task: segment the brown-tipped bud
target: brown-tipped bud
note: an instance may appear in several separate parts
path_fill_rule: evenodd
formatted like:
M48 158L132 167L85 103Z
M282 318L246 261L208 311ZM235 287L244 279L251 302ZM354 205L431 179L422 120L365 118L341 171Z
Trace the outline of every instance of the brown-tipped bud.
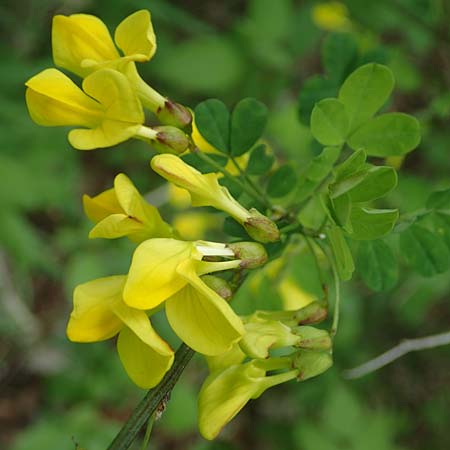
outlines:
M324 351L317 352L308 350L301 350L293 357L293 366L299 370L297 378L300 382L321 374L331 367L333 363L330 352Z
M267 262L268 256L264 246L259 243L255 242L239 242L226 245L234 252L234 254L236 259L241 259L240 267L244 269L253 269L259 267L263 265Z
M157 117L162 123L175 126L175 127L184 128L188 126L192 123L192 116L191 112L187 108L180 104L170 101L172 100L167 99L163 107L159 108L156 113Z
M189 140L186 134L181 130L173 126L157 126L152 129L157 132L155 140L152 143L153 147L160 153L168 153L178 155L184 152L188 149L189 145Z
M280 233L275 223L255 209L253 208L249 211L251 215L246 220L243 225L249 235L256 241L264 243L277 242L280 238Z
M313 350L330 350L332 346L332 342L329 333L325 330L323 330L308 326L300 326L292 329L292 333L298 336L300 339L296 346L301 348Z
M302 325L313 324L318 323L326 319L327 315L327 309L322 303L315 301L304 307L295 312L295 320L298 325Z
M221 297L227 301L231 299L233 293L229 283L225 280L219 277L211 275L205 275L201 277L201 278L204 283Z

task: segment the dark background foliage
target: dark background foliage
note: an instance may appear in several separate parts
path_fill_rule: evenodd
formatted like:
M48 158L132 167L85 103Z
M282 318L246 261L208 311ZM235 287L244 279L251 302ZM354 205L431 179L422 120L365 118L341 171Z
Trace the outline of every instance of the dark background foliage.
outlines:
M309 77L325 72L320 56L323 40L332 32L349 32L357 44L361 64L372 60L386 64L395 72L396 88L392 108L415 115L422 122L423 144L402 162L398 187L388 200L404 213L421 207L430 190L449 187L450 101L450 3L445 0L347 0L347 21L330 25L331 31L313 19L320 2L285 0L176 1L160 0L100 0L96 1L6 0L0 4L0 184L0 312L0 447L13 450L74 449L77 443L89 450L103 450L142 394L125 376L111 343L78 345L67 342L64 331L71 304L71 291L76 284L99 276L125 272L129 264L130 246L126 241L88 241L89 224L82 214L81 193L94 194L110 186L114 175L120 171L130 174L143 193L152 191L161 183L148 169L149 150L144 144L131 142L114 149L78 153L69 147L65 130L37 127L28 116L24 100L24 81L52 63L50 37L52 15L85 12L100 16L112 30L126 15L140 8L150 8L158 40L158 52L151 62L139 68L152 87L191 107L208 97L219 97L230 106L243 97L253 96L266 103L271 112L266 136L277 153L300 168L319 150L305 125L298 118L298 97ZM357 277L345 286L341 324L334 354L335 366L322 377L300 384L293 383L274 389L250 404L213 444L200 439L196 426L196 396L205 372L202 360L194 361L173 393L167 411L154 430L152 448L201 450L268 449L328 450L335 449L449 449L450 364L448 347L409 355L378 372L356 381L343 380L341 373L396 344L401 339L445 331L450 319L448 274L426 279L403 267L398 285L386 293L373 293Z

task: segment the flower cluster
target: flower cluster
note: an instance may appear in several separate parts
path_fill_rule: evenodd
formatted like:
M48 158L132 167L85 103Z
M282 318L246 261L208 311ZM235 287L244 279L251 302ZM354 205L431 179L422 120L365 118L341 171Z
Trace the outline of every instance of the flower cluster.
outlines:
M180 153L187 149L189 142L184 132L179 129L190 125L192 118L188 109L165 98L143 81L137 71L136 62L150 61L156 50L156 42L149 11L141 10L124 19L115 30L113 41L105 24L95 16L80 14L68 16L56 15L53 20L52 35L53 58L56 65L83 78L82 90L65 74L54 68L46 69L26 82L26 100L30 114L34 121L43 126L72 126L81 127L69 132L69 141L74 148L85 150L113 146L131 138L143 139L152 143L155 148ZM144 107L155 114L164 125L155 127L144 126Z
M238 317L229 302L236 287L226 282L234 277L242 279L242 272L260 267L269 259L263 244L280 241L280 233L275 222L254 208L246 209L220 182L220 174L202 173L184 161L179 155L189 150L215 152L214 148L203 138L196 127L189 109L162 96L144 82L137 72L136 62L150 61L157 48L149 11L141 10L124 19L115 30L114 41L105 25L97 17L81 14L54 17L52 33L54 64L83 78L81 90L67 75L50 67L27 81L26 99L31 117L40 125L81 127L70 131L69 140L73 147L83 150L112 146L131 138L147 140L160 153L151 159L151 169L188 196L193 207L209 206L224 212L243 227L254 242L225 243L185 239L183 232L165 221L156 207L148 203L125 174L116 175L113 187L93 197L85 195L83 201L85 212L94 224L88 237L111 239L126 237L136 244L128 273L93 280L76 287L73 298L73 309L67 327L68 338L79 343L107 340L117 335L117 351L128 376L141 388L155 387L174 363L174 351L152 326L153 316L163 310L170 326L182 341L198 353L206 356L210 370L199 396L199 420L201 433L208 439L214 438L223 426L235 416L250 399L257 398L268 388L292 379L303 380L323 372L331 365L331 342L328 332L309 326L325 319L326 307L316 301L292 311L257 311L246 317ZM144 124L144 108L150 110L163 125L150 127Z

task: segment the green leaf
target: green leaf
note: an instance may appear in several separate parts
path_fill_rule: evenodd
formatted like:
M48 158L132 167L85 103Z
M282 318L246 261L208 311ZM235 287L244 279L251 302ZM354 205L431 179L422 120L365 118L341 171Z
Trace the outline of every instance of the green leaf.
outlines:
M371 201L383 197L397 185L397 173L392 167L384 166L376 166L370 168L365 174L361 182L347 192L354 203Z
M277 169L270 178L268 183L267 190L268 195L273 198L280 198L285 196L291 192L294 188L297 183L297 175L294 169L291 165L283 165Z
M336 160L337 160L340 154L340 147L326 147L322 152L322 153L314 158L307 167L304 173L300 176L299 183L299 188L297 192L297 200L301 201L307 198L320 184L330 173Z
M351 279L354 269L354 265L353 258L347 243L341 229L337 226L333 226L328 229L326 233L328 238L330 242L331 247L336 263L339 276L342 280L346 281Z
M331 198L336 198L348 192L356 186L357 186L363 181L366 176L367 172L369 171L369 167L365 166L362 169L354 173L350 176L332 184L329 186L329 190Z
M330 33L325 40L322 49L322 60L325 70L331 79L335 79L338 83L342 82L353 66L358 57L358 53L357 44L352 34L348 33Z
M438 212L434 212L429 215L432 224L433 230L437 234L444 240L450 251L450 215L444 213Z
M368 155L381 157L392 156L400 156L409 152L419 145L421 137L420 132L420 125L417 119L409 115L402 113L389 113L378 116L363 125L349 138L348 143L351 148L356 149L363 148Z
M342 145L345 141L349 130L349 119L344 104L336 99L330 98L322 100L315 105L311 115L311 132L316 139L323 145L336 146Z
M362 241L359 247L357 259L358 263L357 268L362 278L368 287L375 291L386 291L394 287L397 282L398 276L398 265L395 257L390 247L383 240L375 240L373 241Z
M227 108L224 103L216 99L209 99L198 104L194 111L195 115L195 123L200 133L208 143L217 149L225 153L229 152L230 133L229 118L229 113Z
M367 155L364 150L360 149L352 154L343 162L334 168L334 172L336 181L340 181L341 180L349 177L362 169L365 163Z
M246 171L249 175L263 175L269 172L273 165L275 158L266 145L260 144L254 148L251 152L247 166Z
M338 85L336 81L317 76L306 80L299 94L299 117L301 122L309 127L310 121L311 113L316 103L323 99L336 96L338 91Z
M349 236L356 240L373 240L383 237L391 231L398 217L398 210L376 209L354 206L352 209L350 216L350 220L353 231Z
M252 98L245 98L236 105L231 116L231 135L230 148L232 156L239 156L249 151L262 135L266 126L268 113L267 107L262 103Z
M426 208L450 214L450 188L445 190L438 191L431 193L428 199L426 204Z
M414 224L405 230L400 236L400 250L406 261L412 268L425 277L429 277L446 271L449 266L449 250L442 238L438 235L419 225Z
M198 170L203 173L217 172L217 169L206 161L205 161L195 153L189 153L189 154L182 156L183 161L190 165L194 167ZM208 157L214 161L221 166L224 167L227 165L228 159L227 157L219 154L208 154Z
M352 206L350 197L347 193L341 196L331 200L332 207L333 211L333 219L335 220L336 224L344 228L348 227L349 223L350 215Z
M355 71L346 79L339 92L338 98L346 106L350 121L350 131L354 130L373 116L385 103L389 97L394 87L394 78L392 73L388 67L378 64L372 64L363 65Z

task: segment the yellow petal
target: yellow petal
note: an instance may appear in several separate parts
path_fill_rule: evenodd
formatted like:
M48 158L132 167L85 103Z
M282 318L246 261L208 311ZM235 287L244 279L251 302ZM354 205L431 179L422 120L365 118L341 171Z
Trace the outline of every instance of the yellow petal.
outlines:
M92 229L89 234L89 238L100 238L113 239L144 231L142 224L123 214L112 214L99 222Z
M152 326L149 318L146 312L129 307L121 301L122 302L117 302L112 306L112 310L129 329L144 343L151 348L157 353L162 356L173 358L174 353L170 346L156 333Z
M144 114L140 103L128 80L123 74L111 69L101 69L88 76L83 82L83 88L86 93L100 102L104 112L103 119L96 128L90 130L82 129L72 130L69 134L69 141L76 149L87 150L112 146L124 141L136 135L144 120Z
M78 342L93 342L108 339L118 333L123 326L121 320L111 311L111 305L117 301L121 301L123 288L126 276L113 276L111 277L101 278L80 285L75 288L73 300L74 306L67 328L67 334L70 340Z
M283 357L265 360L253 360L245 364L231 366L223 371L216 371L210 374L205 381L199 394L199 428L202 435L207 439L214 439L225 425L237 415L250 399L258 398L268 388L295 378L298 374L298 370L293 370L270 376L265 376L267 370L287 368ZM289 359L288 365L292 364Z
M156 51L156 39L152 25L150 12L146 10L140 10L130 15L121 22L116 29L114 38L119 48L123 51L126 56L132 56L135 61L149 61Z
M232 345L241 339L244 329L242 322L226 301L204 283L195 272L195 261L188 260L179 264L177 271L190 283L166 301L166 312L169 323L179 337L188 345L195 350L206 355L219 355L231 349Z
M194 243L162 238L148 240L140 244L134 253L127 280L124 290L124 299L125 303L132 307L139 309L151 309L157 306L176 292L186 285L187 281L177 273L177 266L183 261L190 258L194 248Z
M240 344L234 344L230 350L222 354L214 356L207 356L206 358L208 366L210 372L214 372L218 370L224 370L230 366L242 363L246 357L245 353L243 353L239 345Z
M250 217L250 213L233 198L226 188L222 187L218 182L218 175L214 173L203 174L194 168L187 164L177 156L169 154L162 154L154 156L151 162L151 167L160 175L172 183L189 191L193 206L212 206L220 210L227 212L241 223L246 221Z
M145 229L148 238L153 237L172 237L171 227L165 222L162 219L157 208L145 201L129 178L125 174L120 174L116 176L114 183L116 195L121 206L127 215L135 219L141 223Z
M206 380L199 394L198 404L199 406L199 429L204 438L211 440L214 439L225 425L235 417L238 413L255 394L260 388L258 383L259 379L265 375L265 371L256 367L252 364L236 365L227 368L226 370L213 372Z
M127 140L136 135L141 125L130 124L126 122L108 120L104 120L96 129L78 129L70 131L68 137L70 144L75 148L79 150L93 150L91 149L110 147L116 145Z
M25 83L28 88L26 94L26 98L28 109L33 120L40 125L49 126L61 126L74 125L90 127L94 126L100 122L103 115L103 111L101 105L88 96L65 75L61 72L55 69L47 69L30 79Z
M144 115L142 107L131 85L126 76L121 73L111 69L103 69L95 72L88 76L83 82L83 90L89 95L99 101L105 110L105 117L110 120L128 122L134 124L138 123L142 124L144 120Z
M144 389L148 389L157 385L171 366L173 362L173 356L167 356L159 354L150 346L145 343L135 334L129 328L125 327L120 333L117 343L117 350L122 363L128 375L136 385Z
M214 147L205 140L205 139L200 133L196 125L195 120L195 116L192 123L192 131L191 135L192 139L195 144L202 152L220 154L221 152Z
M111 188L101 193L94 197L90 197L87 195L83 195L83 205L85 213L89 219L96 223L100 221L106 217L112 214L120 213L124 213L124 212L117 199L114 188Z
M96 67L83 67L82 62L86 60L94 61L99 63L117 59L120 57L115 47L109 32L107 28L103 22L95 16L83 14L77 14L69 16L58 15L53 18L52 37L53 58L56 65L66 69L82 77L86 76L93 71Z

